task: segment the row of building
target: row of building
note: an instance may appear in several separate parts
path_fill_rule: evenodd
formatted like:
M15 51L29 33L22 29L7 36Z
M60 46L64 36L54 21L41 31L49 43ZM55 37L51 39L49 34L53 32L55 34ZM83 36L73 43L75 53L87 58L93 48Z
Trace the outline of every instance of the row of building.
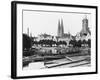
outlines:
M79 32L74 36L72 35L68 32L69 33L64 33L63 19L62 19L58 21L58 25L57 36L53 36L45 33L43 34L38 35L40 36L34 37L33 38L32 34L29 35L29 27L27 31L28 31L28 35L31 37L32 37L33 41L47 40L60 41L65 41L68 45L69 43L69 41L74 39L78 41L79 40L86 40L91 39L91 34L90 30L88 26L88 20L86 16L82 21L82 30Z

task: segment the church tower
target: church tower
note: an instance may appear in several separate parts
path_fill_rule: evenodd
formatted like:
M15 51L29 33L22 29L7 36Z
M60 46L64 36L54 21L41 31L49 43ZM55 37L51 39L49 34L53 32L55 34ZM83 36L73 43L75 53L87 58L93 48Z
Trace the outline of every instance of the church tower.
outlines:
M83 34L87 35L89 33L90 35L90 31L88 25L88 20L86 15L85 17L82 21L82 29L81 34L82 34L85 35Z
M58 32L57 33L58 37L63 37L64 33L63 22L62 18L61 20L58 20Z
M60 20L58 20L58 28L57 35L60 36Z
M27 28L27 34L29 37L29 28Z
M64 34L64 28L63 23L63 19L61 19L61 31L62 37Z

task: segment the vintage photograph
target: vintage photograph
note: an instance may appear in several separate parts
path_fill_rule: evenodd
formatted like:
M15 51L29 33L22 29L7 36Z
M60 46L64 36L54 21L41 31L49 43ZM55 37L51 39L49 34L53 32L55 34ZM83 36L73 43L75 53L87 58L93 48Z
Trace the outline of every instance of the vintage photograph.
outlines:
M24 70L40 69L59 68L66 68L71 67L69 68L78 67L90 67L91 65L91 23L91 13L73 12L61 12L49 11L27 10L23 10L23 34L22 32L23 38L23 54L22 58L23 64L22 63L23 69Z
M98 73L97 72L97 15L97 6L80 5L60 4L48 3L28 2L13 1L11 9L12 13L12 18L11 16L12 24L12 46L11 69L11 74L12 78L16 79L21 78L28 78L43 77L73 75L94 74Z

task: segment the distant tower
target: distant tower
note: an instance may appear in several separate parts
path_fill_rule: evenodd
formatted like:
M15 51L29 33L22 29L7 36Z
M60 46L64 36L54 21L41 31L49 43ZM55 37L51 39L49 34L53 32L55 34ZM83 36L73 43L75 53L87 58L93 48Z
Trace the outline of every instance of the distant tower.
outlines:
M82 29L81 33L83 34L87 34L91 32L90 31L88 25L88 20L86 15L85 17L82 21Z
M60 20L58 20L58 30L57 34L59 37L61 32L60 31Z
M63 37L64 33L63 22L62 18L61 21L59 19L58 24L58 33L57 33L59 37Z
M62 37L64 35L64 31L63 20L61 18L61 31Z
M88 24L88 20L86 15L85 17L82 21L82 25L83 33L87 33Z
M29 28L27 28L27 34L29 37Z

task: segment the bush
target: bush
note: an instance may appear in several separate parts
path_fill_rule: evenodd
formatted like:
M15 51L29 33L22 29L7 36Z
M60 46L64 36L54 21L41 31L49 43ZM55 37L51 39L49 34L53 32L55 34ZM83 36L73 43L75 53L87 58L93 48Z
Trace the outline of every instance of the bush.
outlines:
M24 49L29 50L31 47L31 39L28 35L24 34L23 35L23 50L26 50Z

